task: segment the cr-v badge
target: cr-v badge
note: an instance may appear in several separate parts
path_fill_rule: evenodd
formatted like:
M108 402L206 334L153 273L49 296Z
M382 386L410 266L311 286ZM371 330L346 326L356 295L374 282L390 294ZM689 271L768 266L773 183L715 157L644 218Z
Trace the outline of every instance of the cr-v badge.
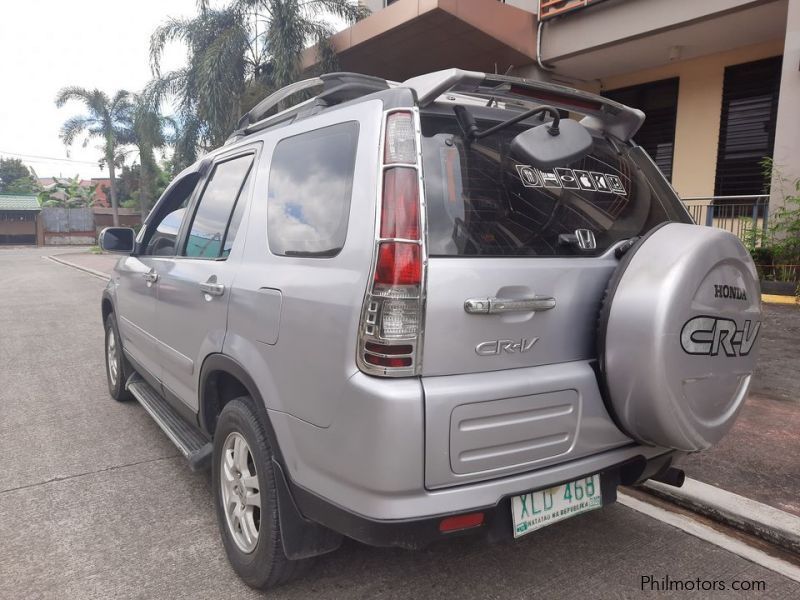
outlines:
M747 356L750 352L760 331L761 321L753 323L749 320L745 321L743 328L739 329L735 321L731 319L707 316L699 316L691 319L685 323L682 329L680 339L683 350L688 354L717 356L721 349L727 357Z
M480 356L496 356L505 353L513 354L526 352L530 351L539 338L522 338L518 341L514 340L493 340L482 342L475 347L475 352Z

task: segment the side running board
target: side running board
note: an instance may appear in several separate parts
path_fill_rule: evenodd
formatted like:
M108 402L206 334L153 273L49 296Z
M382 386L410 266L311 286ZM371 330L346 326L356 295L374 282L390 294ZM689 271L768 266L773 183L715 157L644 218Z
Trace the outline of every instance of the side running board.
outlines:
M132 373L126 384L126 387L180 451L189 462L190 467L193 471L204 470L210 467L213 450L213 445L203 433L183 419L158 392L136 373Z

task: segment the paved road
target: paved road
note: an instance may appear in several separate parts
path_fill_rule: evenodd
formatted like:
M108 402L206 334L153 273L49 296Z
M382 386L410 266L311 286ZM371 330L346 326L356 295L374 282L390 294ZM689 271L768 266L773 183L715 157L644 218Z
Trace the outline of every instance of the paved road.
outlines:
M103 282L94 277L41 258L41 251L0 249L0 269L4 284L0 305L0 598L261 598L238 581L226 562L216 529L208 475L191 473L164 435L137 404L117 404L106 392L98 301ZM640 597L640 577L717 580L764 580L765 594L742 593L737 597L800 598L800 585L731 553L622 506L616 505L550 527L518 542L489 546L466 539L438 545L421 552L373 549L351 542L334 554L319 559L305 579L270 593L269 598L511 598ZM651 596L670 598L731 597L731 593L647 593Z

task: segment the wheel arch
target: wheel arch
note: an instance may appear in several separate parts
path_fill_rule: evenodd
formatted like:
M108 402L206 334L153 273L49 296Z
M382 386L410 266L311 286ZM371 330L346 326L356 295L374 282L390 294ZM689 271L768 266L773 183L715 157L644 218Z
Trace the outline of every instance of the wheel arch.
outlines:
M102 297L101 304L101 308L102 320L104 324L109 315L115 312L113 302L110 295L107 291L104 291Z
M254 380L239 362L227 355L218 353L207 356L201 368L199 379L198 394L198 422L202 429L212 437L214 432L217 418L227 402L243 395L249 396L253 401L254 407L268 429L273 441L277 445L277 440L269 418L263 398Z
M293 497L283 455L263 399L253 379L241 364L225 354L212 354L205 359L200 372L198 402L198 423L203 430L213 437L217 419L226 403L245 394L251 398L253 407L263 423L272 444L273 462L275 469L282 545L285 553L291 559L302 559L331 552L341 545L342 535L306 518L299 509Z

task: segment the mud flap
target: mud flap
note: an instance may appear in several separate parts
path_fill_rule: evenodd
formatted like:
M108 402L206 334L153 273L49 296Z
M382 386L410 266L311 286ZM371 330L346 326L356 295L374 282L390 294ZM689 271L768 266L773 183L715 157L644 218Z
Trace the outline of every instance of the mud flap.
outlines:
M303 517L293 499L283 470L279 463L273 459L273 465L278 503L282 545L286 556L293 560L308 558L328 553L337 550L341 545L343 539L342 535Z

